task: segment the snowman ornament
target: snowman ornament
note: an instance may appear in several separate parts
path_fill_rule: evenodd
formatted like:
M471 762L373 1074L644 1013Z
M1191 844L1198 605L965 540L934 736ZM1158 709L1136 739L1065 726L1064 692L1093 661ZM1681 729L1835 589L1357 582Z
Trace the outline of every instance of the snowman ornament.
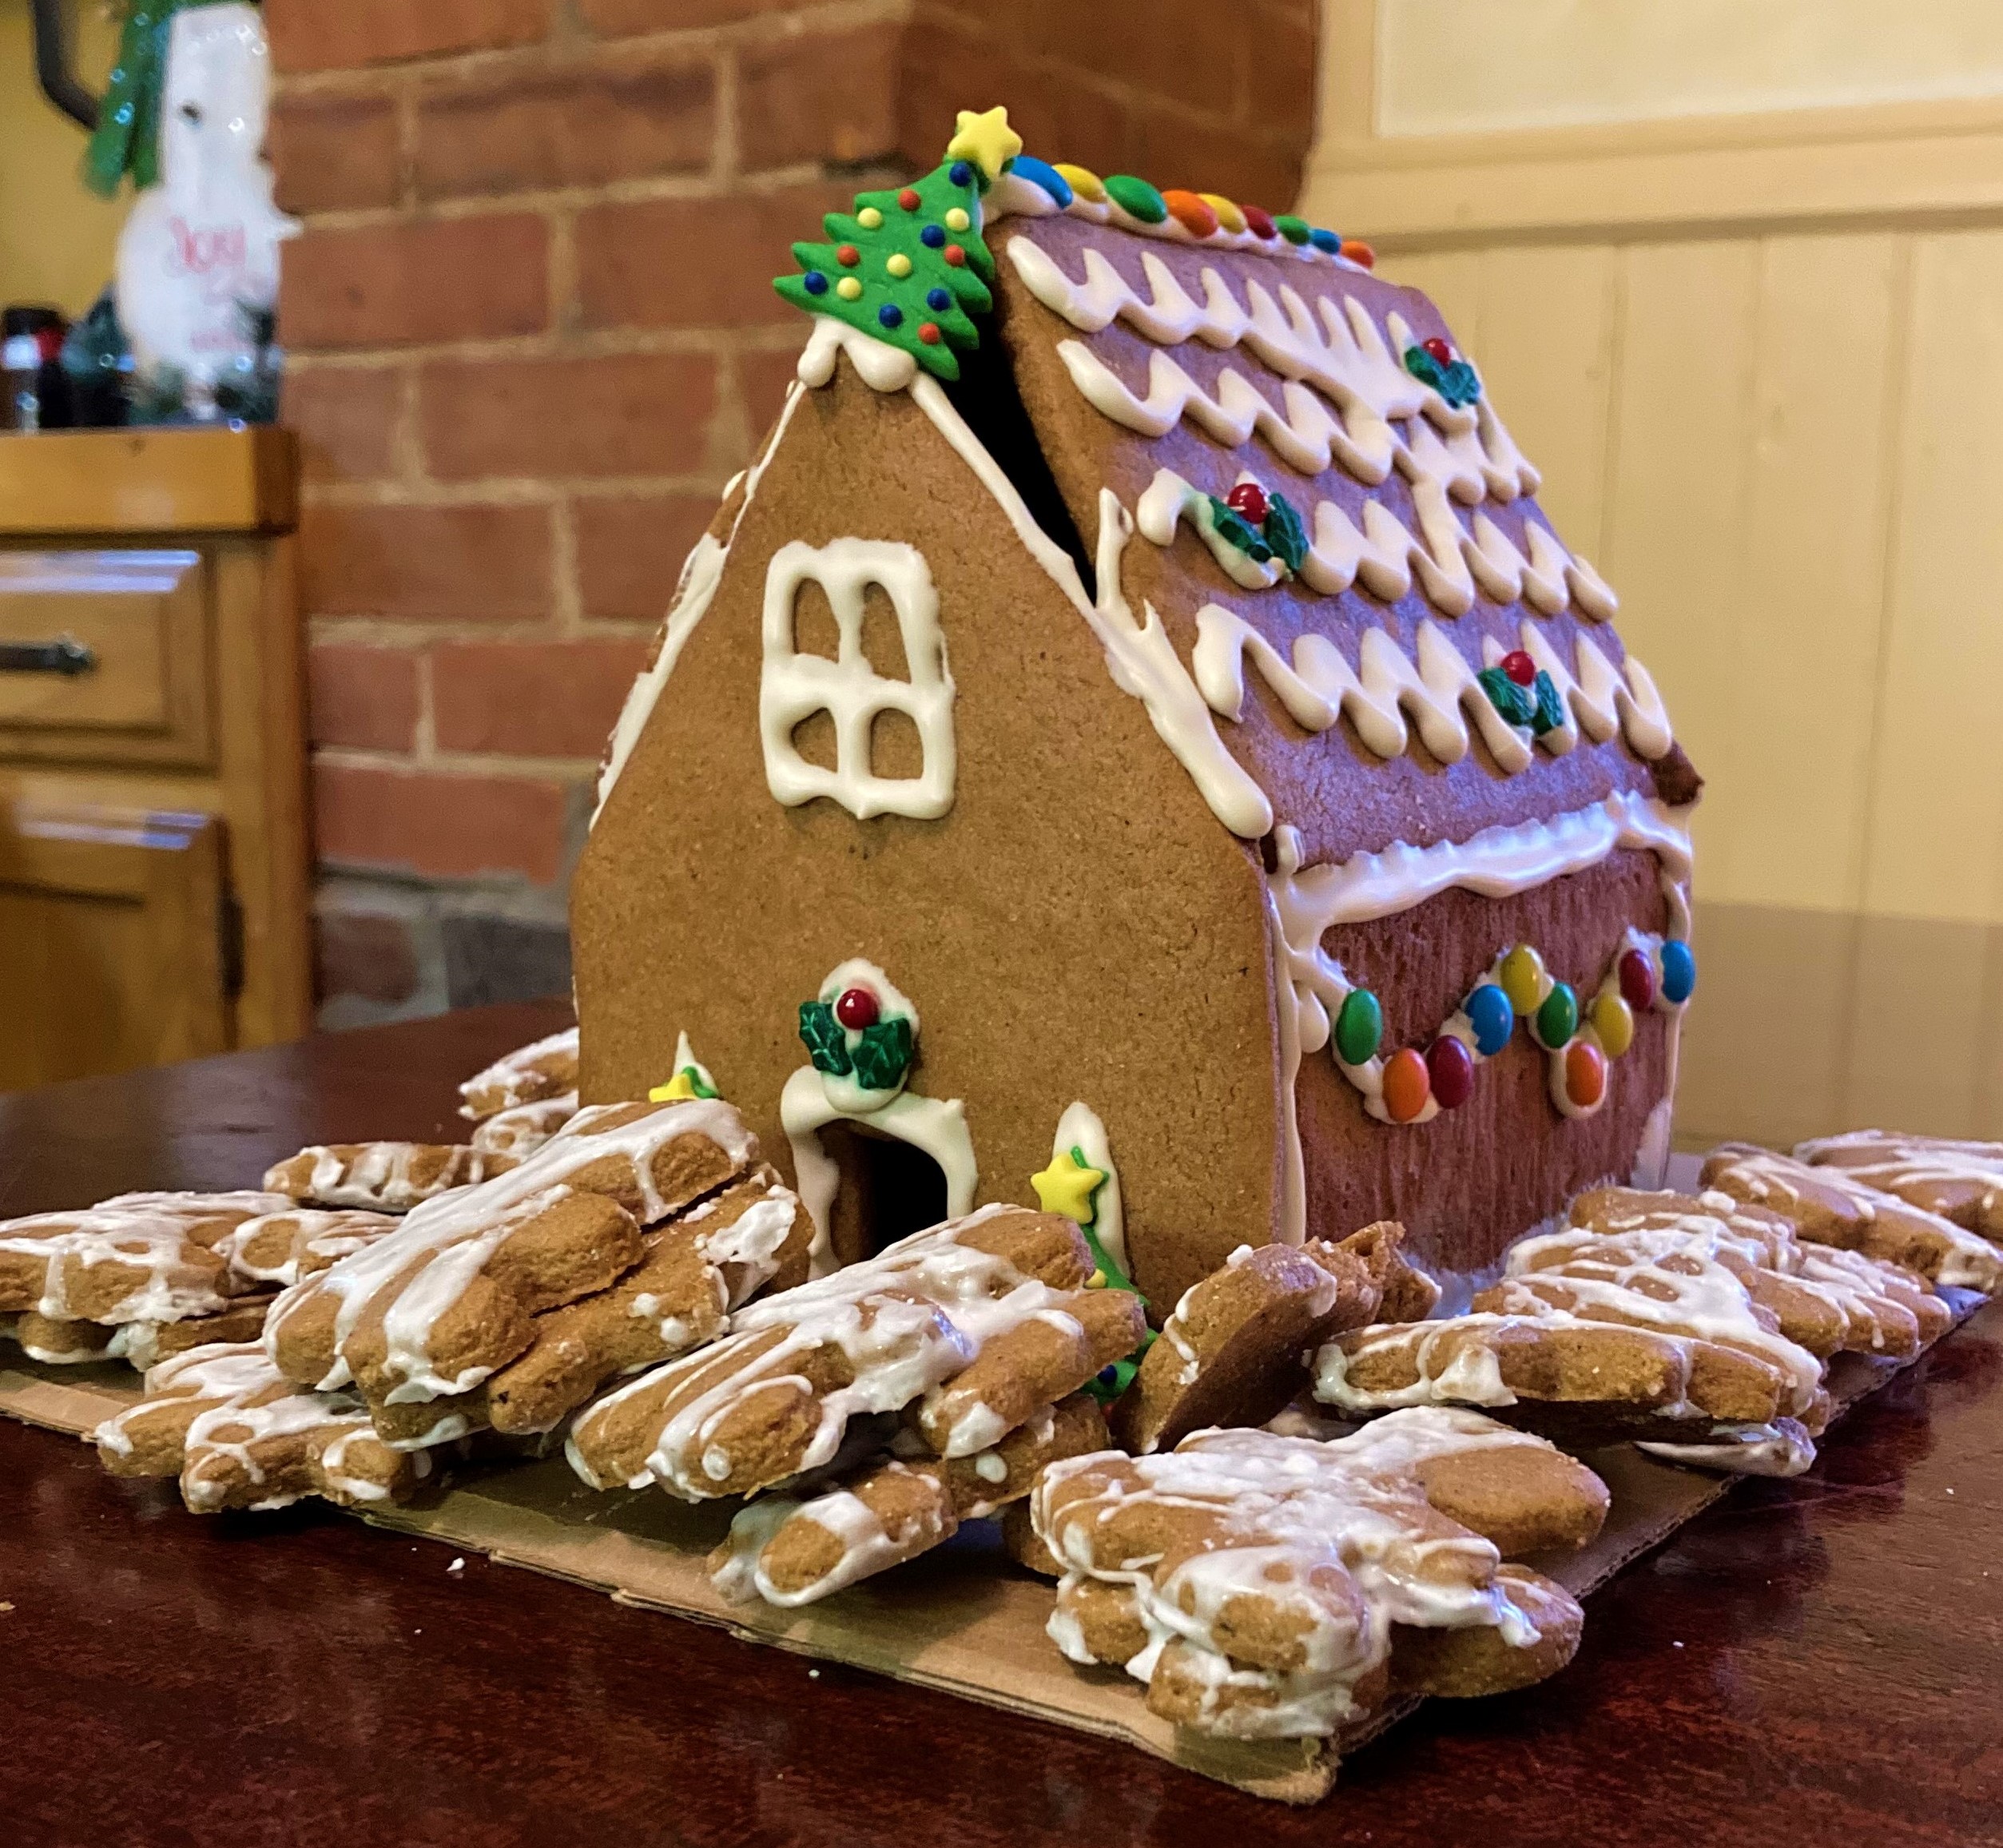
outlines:
M150 379L180 378L188 411L198 419L214 417L217 382L255 364L253 317L276 302L280 243L300 229L272 202L273 174L261 157L267 119L268 56L260 16L255 6L229 2L184 7L170 19L159 114L160 184L139 193L118 242L116 302L140 374Z

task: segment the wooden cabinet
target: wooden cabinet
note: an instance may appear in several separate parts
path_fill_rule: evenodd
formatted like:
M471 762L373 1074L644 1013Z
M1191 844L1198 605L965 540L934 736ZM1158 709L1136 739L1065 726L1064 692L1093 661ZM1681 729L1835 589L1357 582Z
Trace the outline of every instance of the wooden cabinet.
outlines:
M0 1090L285 1039L310 1025L311 985L301 642L293 574L296 460L291 435L278 429L58 432L0 438Z

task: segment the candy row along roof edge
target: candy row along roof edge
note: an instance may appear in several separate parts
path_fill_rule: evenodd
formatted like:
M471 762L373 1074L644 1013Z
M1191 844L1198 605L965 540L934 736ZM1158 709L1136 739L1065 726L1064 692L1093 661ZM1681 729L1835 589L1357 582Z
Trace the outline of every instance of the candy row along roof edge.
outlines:
M1062 213L1147 236L1210 248L1229 248L1330 262L1356 270L1369 270L1375 261L1370 246L1286 214L1272 217L1256 208L1243 208L1220 195L1158 190L1143 180L1122 175L1103 181L1087 169L1069 164L1050 165L1027 155L1017 155L988 190L983 202L984 218L991 222L1010 216L1036 217ZM1263 236L1255 227L1262 221L1274 228Z

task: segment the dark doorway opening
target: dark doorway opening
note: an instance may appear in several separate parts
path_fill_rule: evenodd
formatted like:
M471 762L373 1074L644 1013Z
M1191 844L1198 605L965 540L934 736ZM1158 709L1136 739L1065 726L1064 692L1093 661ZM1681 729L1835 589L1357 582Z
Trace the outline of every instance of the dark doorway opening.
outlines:
M836 1164L841 1177L830 1214L829 1238L837 1262L843 1266L872 1256L899 1238L941 1222L948 1214L946 1177L936 1161L924 1151L861 1125L837 1121L818 1131L824 1151Z

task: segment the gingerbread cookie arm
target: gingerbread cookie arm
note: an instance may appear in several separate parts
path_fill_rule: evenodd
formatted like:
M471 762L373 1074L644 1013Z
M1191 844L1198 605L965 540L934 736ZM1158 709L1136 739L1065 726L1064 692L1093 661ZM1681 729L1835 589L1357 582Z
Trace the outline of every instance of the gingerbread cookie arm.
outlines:
M145 1322L127 1325L118 1330L115 1351L136 1369L145 1373L164 1361L203 1345L257 1343L274 1295L236 1299L230 1306L217 1314L166 1322Z
M512 1155L487 1153L463 1146L376 1142L366 1143L309 1147L269 1168L263 1179L265 1188L308 1205L325 1208L344 1207L399 1214L441 1194L488 1179L516 1166Z
M1584 1612L1566 1588L1523 1566L1506 1564L1496 1573L1496 1587L1524 1617L1533 1634L1528 1639L1512 1641L1503 1628L1489 1625L1449 1630L1396 1625L1391 1633L1390 1676L1393 1691L1457 1699L1475 1698L1520 1689L1547 1679L1572 1662L1583 1635Z
M578 1085L578 1031L573 1027L515 1049L460 1085L461 1115L478 1123L509 1109L577 1091Z
M494 1114L479 1123L471 1137L471 1147L475 1151L522 1159L531 1155L566 1126L580 1107L577 1092L570 1091L554 1097L517 1106Z
M401 1220L395 1215L358 1210L323 1210L296 1207L244 1221L215 1248L235 1275L249 1282L289 1287L304 1278L328 1268L344 1257L397 1229Z

